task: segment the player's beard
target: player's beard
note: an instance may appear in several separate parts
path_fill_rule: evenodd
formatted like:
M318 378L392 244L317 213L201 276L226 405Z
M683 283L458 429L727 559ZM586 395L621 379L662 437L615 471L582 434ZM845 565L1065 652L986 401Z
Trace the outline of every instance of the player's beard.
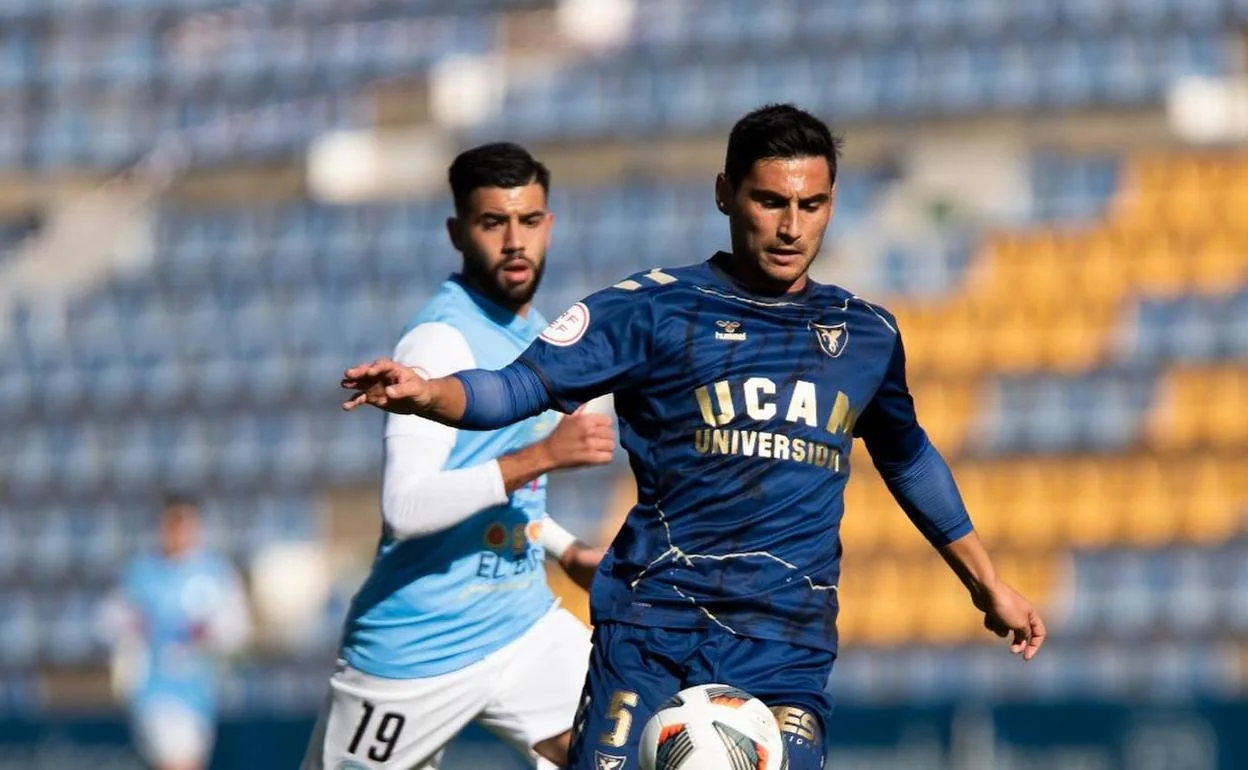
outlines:
M544 275L545 261L535 262L527 257L507 259L491 269L484 261L472 258L466 259L464 266L465 277L490 299L500 305L513 309L518 309L532 301ZM532 278L525 283L513 284L507 280L504 270L504 265L517 259L522 260L529 265L532 271Z

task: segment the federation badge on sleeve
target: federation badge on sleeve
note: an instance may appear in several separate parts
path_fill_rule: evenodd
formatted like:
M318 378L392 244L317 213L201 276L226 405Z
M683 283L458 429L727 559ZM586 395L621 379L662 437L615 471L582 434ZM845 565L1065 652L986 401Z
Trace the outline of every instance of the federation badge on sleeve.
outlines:
M809 326L815 332L817 340L822 350L829 356L833 358L839 357L848 344L849 335L846 321L835 325L822 325L811 322Z
M548 325L539 337L549 343L558 346L569 346L574 344L582 338L589 324L590 314L588 307L582 302L577 302Z

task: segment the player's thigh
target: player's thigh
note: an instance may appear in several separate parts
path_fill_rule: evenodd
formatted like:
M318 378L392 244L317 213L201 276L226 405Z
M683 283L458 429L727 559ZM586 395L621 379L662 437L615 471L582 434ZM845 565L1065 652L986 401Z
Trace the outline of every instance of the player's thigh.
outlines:
M355 767L372 770L409 770L413 768L435 768L441 749L479 713L485 704L486 691L482 685L489 675L488 660L451 674L414 680L388 680L369 676L340 664L330 682L330 691L307 752L302 770L336 770Z
M589 666L574 726L567 770L600 770L604 768L634 768L638 766L638 740L645 724L661 704L682 688L676 662L666 655L662 637L666 631L608 623L595 628Z
M506 662L489 703L478 718L480 723L518 751L535 759L531 747L571 730L589 663L591 647L589 630L569 612L559 609L547 614L519 639L506 649Z
M742 638L723 645L720 649L713 676L724 683L744 689L771 707L776 716L785 743L789 770L819 770L824 767L827 752L824 737L832 703L827 687L835 657L834 653L774 641Z
M214 740L214 727L210 720L201 713L177 700L156 698L143 705L133 715L137 747L144 760L153 767L207 767Z

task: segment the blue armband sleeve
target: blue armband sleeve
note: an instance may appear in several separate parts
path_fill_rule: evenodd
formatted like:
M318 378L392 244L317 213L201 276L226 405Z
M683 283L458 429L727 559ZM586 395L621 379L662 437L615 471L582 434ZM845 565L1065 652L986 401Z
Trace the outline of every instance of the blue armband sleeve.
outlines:
M540 377L528 366L520 362L515 362L498 371L476 369L463 371L450 375L460 381L465 391L466 404L463 416L458 422L458 427L471 430L492 430L504 427L540 413L549 408L551 403L550 397Z
M941 547L960 539L972 531L972 523L948 465L933 444L924 438L922 447L908 464L879 467L881 474L894 497L913 523L934 546Z
M914 524L933 545L942 547L972 532L972 523L949 467L918 422L913 401L906 379L904 346L899 333L895 348L882 384L856 424L855 434L863 438L874 463L894 497Z

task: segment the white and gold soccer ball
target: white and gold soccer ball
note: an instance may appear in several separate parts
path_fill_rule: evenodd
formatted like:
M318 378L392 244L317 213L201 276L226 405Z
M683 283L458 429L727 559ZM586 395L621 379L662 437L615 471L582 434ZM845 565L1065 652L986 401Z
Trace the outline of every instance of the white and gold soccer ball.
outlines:
M640 763L642 770L785 770L787 766L781 734L773 714L764 703L743 690L722 684L707 684L684 689L663 704L645 725L640 741Z

